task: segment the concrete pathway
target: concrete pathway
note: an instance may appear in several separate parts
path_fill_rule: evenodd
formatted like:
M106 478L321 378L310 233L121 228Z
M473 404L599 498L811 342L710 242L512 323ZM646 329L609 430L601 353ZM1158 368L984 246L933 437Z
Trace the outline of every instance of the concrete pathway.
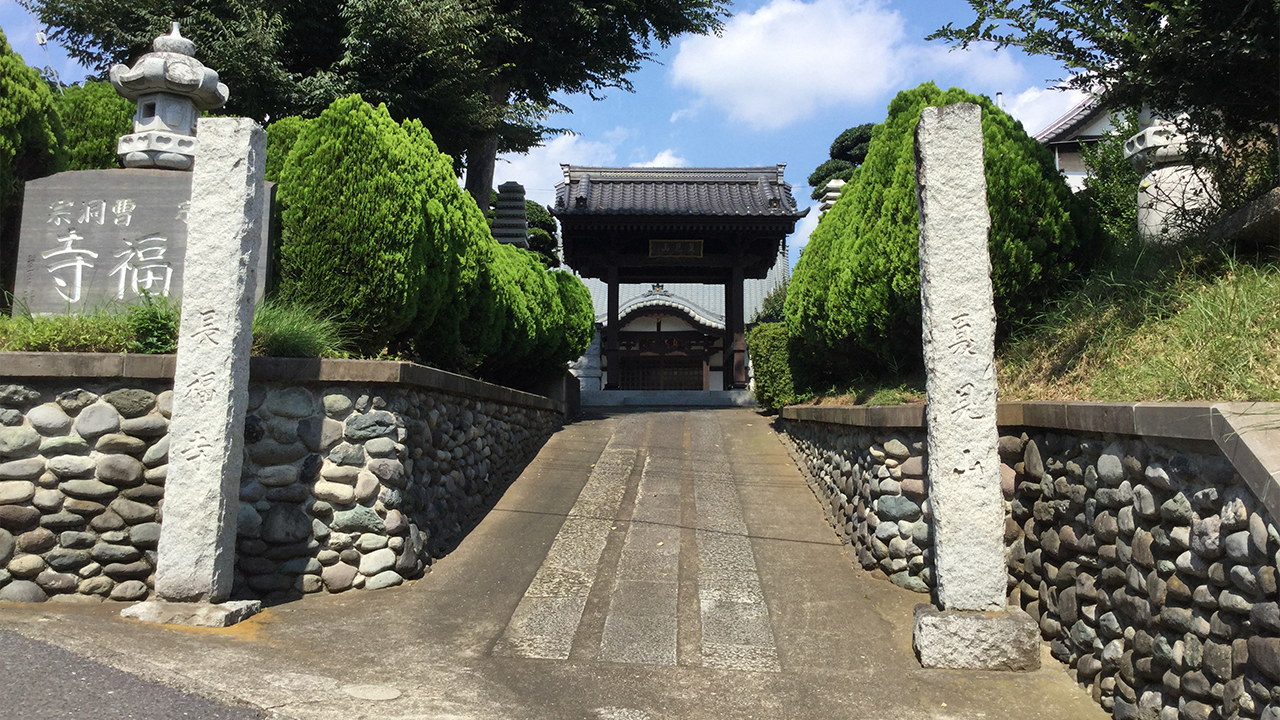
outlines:
M119 605L0 605L0 628L54 644L141 677L230 704L246 704L289 718L494 718L636 720L667 718L931 718L1106 718L1045 651L1045 669L1033 674L1009 674L922 670L911 653L911 608L923 598L857 570L826 524L817 502L765 419L746 409L619 413L575 423L554 436L482 524L423 580L390 590L314 597L277 607L232 629L213 631L150 626L118 619Z

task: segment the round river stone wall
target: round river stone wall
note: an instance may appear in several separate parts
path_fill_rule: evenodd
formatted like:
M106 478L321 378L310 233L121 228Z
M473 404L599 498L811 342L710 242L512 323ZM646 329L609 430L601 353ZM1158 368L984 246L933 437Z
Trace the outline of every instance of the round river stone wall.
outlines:
M309 593L390 587L421 575L434 560L451 550L488 510L562 420L558 413L397 385L301 385L252 383L245 429L234 597L283 600ZM81 378L83 386L71 387L53 381L0 385L0 601L135 601L151 597L167 469L171 384L162 380L97 385Z
M1054 657L1064 663L1098 703L1121 719L1168 720L1280 720L1280 531L1225 456L1205 448L1170 447L1140 438L1097 434L1075 436L1030 428L1014 433L1003 427L999 447L1005 505L1009 602L1025 609L1038 623ZM780 419L778 424L839 536L852 545L864 569L883 571L893 583L925 594L934 588L926 444L921 429L869 432L867 428Z

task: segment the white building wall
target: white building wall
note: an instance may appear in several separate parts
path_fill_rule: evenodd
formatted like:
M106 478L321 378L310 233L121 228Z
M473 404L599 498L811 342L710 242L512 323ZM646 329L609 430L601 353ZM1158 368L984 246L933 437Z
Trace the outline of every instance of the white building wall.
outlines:
M775 287L787 281L790 273L788 248L784 240L774 266L764 279L748 279L744 281L744 323L749 322L760 308L766 295ZM664 290L691 302L714 315L723 324L725 312L724 290L723 285L691 283L671 283L663 285ZM608 288L606 282L592 278L582 278L591 294L597 319L603 322L607 315ZM621 284L619 288L619 302L620 306L652 289L652 284Z

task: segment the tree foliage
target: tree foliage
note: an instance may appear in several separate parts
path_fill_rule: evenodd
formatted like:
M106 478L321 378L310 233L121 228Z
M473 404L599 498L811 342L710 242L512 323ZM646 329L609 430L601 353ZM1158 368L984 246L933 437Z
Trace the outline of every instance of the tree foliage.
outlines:
M117 151L117 138L133 131L134 104L118 94L110 82L87 80L83 84L67 86L53 95L55 108L64 127L69 170L114 169L121 167Z
M948 24L932 35L965 47L976 42L993 42L999 47L1017 46L1029 53L1054 57L1071 73L1067 85L1102 95L1104 106L1118 110L1148 107L1167 118L1187 112L1192 126L1207 136L1238 136L1253 133L1261 126L1274 126L1280 113L1280 3L1270 0L992 0L968 0L977 17L965 28Z
M866 123L846 129L833 141L829 153L831 158L844 160L855 166L861 165L865 159L868 151L874 123Z
M1098 220L1100 233L1105 240L1113 244L1123 244L1134 238L1137 231L1137 206L1135 200L1138 193L1140 177L1133 165L1124 156L1124 141L1138 132L1138 113L1130 112L1123 115L1112 115L1114 129L1094 143L1080 145L1081 155L1089 171L1084 183L1085 187L1079 197L1083 202L1091 206Z
M17 249L18 215L24 182L64 170L67 162L64 146L64 131L48 86L37 70L28 66L18 54L12 51L5 36L0 31L0 249L0 279L6 292L12 292ZM0 304L7 306L7 295L0 295Z
M989 240L997 315L1003 332L1034 315L1038 304L1092 255L1093 221L1077 203L1060 176L1047 149L1026 135L1019 123L986 99L956 88L944 91L928 83L900 93L890 102L887 121L875 127L866 160L835 206L822 218L794 271L786 302L787 328L811 371L846 380L861 370L909 368L919 363L921 354L917 208L914 168L914 130L924 107L969 102L981 104L988 200L992 222Z
M549 269L558 268L561 264L558 253L558 244L556 238L542 228L536 227L529 227L528 235L529 250L539 256L540 261Z
M846 129L833 142L829 151L829 159L820 164L807 179L807 183L813 188L811 198L818 201L825 193L825 187L832 179L840 179L846 182L851 180L854 170L864 162L868 151L874 125L869 122Z
M548 209L531 200L526 200L526 217L530 228L538 228L546 232L551 235L555 235L558 230L558 225Z
M115 0L19 0L39 17L74 58L101 73L116 62L130 62L149 50L152 40L177 19L185 36L196 42L200 59L218 72L232 90L227 112L263 120L298 114L313 118L336 99L357 92L371 102L386 104L393 119L419 118L431 131L437 146L456 161L466 156L468 165L480 167L485 193L492 182L493 157L497 152L526 151L557 130L543 124L551 111L566 109L559 99L564 94L593 94L611 87L630 89L626 76L652 57L651 44L667 45L679 34L718 32L728 4L726 0L545 0L536 3L518 0L327 0L303 3L292 0L212 0L196 3L161 0L129 3Z

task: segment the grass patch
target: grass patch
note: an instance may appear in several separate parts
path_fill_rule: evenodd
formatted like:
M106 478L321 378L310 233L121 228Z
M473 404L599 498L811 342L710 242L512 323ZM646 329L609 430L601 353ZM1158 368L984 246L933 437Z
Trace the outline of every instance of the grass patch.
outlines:
M125 312L128 326L132 336L129 341L129 352L148 354L168 354L176 352L179 327L180 307L168 298L144 294L140 303L129 307Z
M122 314L95 313L78 315L32 316L28 314L20 314L14 317L0 316L0 350L13 351L81 352L121 353L129 351L132 334L126 317Z
M80 314L34 316L23 311L14 317L0 316L0 351L73 352L168 354L176 351L179 326L179 306L168 299L148 296L136 305L107 307ZM340 324L331 318L321 316L306 306L269 300L255 307L252 354L279 357L315 357L338 358L348 357L346 336Z
M349 357L345 349L347 341L341 324L333 318L320 315L308 306L270 299L256 307L253 322L253 340L252 354L275 357L313 357L336 358Z
M1280 266L1257 259L1242 261L1212 248L1190 246L1179 248L1125 248L1099 266L1082 288L1066 295L1029 329L1005 344L997 360L1002 400L1183 401L1208 400L1259 401L1280 400Z
M920 404L925 402L925 379L922 374L905 377L862 377L847 385L830 387L819 392L810 392L797 399L800 404L819 405L887 405Z

